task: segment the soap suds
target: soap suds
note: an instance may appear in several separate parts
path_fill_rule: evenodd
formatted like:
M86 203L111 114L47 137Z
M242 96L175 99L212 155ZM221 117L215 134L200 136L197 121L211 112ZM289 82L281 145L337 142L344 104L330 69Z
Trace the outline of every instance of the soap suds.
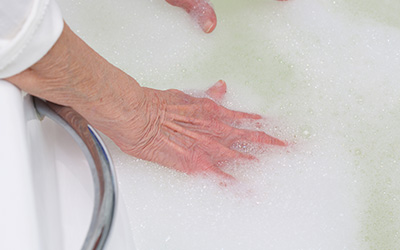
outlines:
M400 134L398 130L400 126L400 30L397 4L376 0L358 1L330 0L296 0L281 2L269 0L213 0L218 19L217 29L207 36L189 20L183 11L173 8L163 1L142 1L120 0L116 3L108 1L77 1L61 0L60 4L66 19L73 29L101 54L137 79L142 84L154 88L205 89L221 78L228 83L228 93L223 104L230 108L265 115L260 129L291 143L287 148L266 147L261 154L257 151L259 162L230 164L223 169L235 176L241 184L223 188L214 180L190 176L128 156L119 151L112 142L108 142L117 170L121 192L126 202L135 242L139 249L393 249L400 245L400 181Z

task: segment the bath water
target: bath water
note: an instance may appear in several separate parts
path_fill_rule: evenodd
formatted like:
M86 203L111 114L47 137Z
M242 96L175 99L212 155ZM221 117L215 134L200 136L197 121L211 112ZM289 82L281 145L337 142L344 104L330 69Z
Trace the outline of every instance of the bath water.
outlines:
M108 139L108 144L116 166L121 193L127 204L134 239L139 249L396 249L400 244L400 155L400 16L400 2L392 0L345 1L341 0L294 0L283 2L268 0L213 0L218 19L217 29L211 34L205 35L190 19L184 11L170 6L162 0L140 1L127 0L109 1L95 1L59 0L65 18L75 32L103 56L138 80L142 85L161 89L176 88L186 90L207 88L221 78L228 83L228 93L223 104L230 108L264 115L263 130L291 143L287 148L269 147L260 155L257 163L233 163L223 169L240 180L240 184L222 188L213 180L190 176L125 155Z

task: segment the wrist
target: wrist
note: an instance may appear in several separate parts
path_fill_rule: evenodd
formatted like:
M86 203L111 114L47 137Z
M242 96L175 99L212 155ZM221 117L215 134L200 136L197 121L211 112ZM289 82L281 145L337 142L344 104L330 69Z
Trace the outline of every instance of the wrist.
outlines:
M114 67L102 58L71 31L69 27L65 24L62 34L55 44L43 58L26 70L18 74L7 79L28 93L65 106L73 106L78 103L90 102L96 99L100 98L99 93L105 79L102 75L109 71L115 71Z
M84 42L70 30L70 28L65 24L62 34L56 43L42 59L28 69L18 74L7 79L23 90L31 94L58 104L71 107L83 116L93 125L101 130L101 127L107 128L112 128L111 123L118 124L119 120L128 119L129 113L138 108L144 97L143 90L135 80L108 62L93 50Z

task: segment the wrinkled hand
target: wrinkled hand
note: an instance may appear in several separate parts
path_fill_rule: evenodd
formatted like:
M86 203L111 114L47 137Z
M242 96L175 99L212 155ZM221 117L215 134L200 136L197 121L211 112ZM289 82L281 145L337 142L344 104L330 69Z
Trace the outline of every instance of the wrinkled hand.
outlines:
M189 174L206 173L214 173L227 179L234 179L231 175L224 173L219 167L225 163L236 159L255 160L254 156L233 150L231 146L236 143L245 141L264 144L285 145L285 143L268 135L263 132L238 129L231 126L233 122L243 119L261 119L259 115L234 111L224 108L208 98L195 98L177 90L160 91L146 88L142 112L131 119L128 131L122 131L125 137L114 140L123 151L136 157L163 165ZM226 91L226 85L224 81L219 81L205 93L215 99L221 99Z
M91 49L71 31L66 23L59 39L49 52L38 62L26 70L7 79L18 87L31 94L61 105L71 107L80 114L93 126L108 136L125 152L139 158L155 162L160 164L189 174L204 173L214 173L228 179L234 178L219 169L223 164L235 159L254 160L254 156L233 150L232 144L252 142L263 144L286 145L282 142L260 131L252 131L234 128L232 124L244 119L261 119L259 115L228 110L207 98L195 98L177 90L171 90L163 91L142 87L131 77L109 63ZM213 99L220 100L226 92L226 85L222 80L205 92Z

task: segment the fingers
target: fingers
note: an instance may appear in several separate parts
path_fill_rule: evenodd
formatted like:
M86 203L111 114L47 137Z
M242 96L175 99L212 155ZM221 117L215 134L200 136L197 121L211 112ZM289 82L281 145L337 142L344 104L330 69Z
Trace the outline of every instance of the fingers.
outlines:
M193 147L195 146L202 149L206 152L209 152L211 159L217 162L222 161L237 159L250 160L256 160L256 157L252 156L252 155L241 152L235 151L203 134L193 131L184 128L172 122L166 122L165 127L169 129L177 132L176 135L182 137L179 143L181 144L185 144L186 147L191 150L195 150ZM185 136L189 137L191 139L185 139ZM191 142L193 138L196 143ZM175 137L173 140L177 140Z
M217 110L217 111L219 114L219 116L229 123L233 123L238 121L239 120L248 119L253 120L257 120L262 119L262 116L257 114L253 114L239 111L234 111L226 108L222 106L219 106Z
M260 115L247 113L238 111L234 111L218 105L215 105L206 100L203 101L207 102L205 104L206 108L208 108L213 112L217 111L221 116L222 117L229 120L229 122L232 122L236 120L245 119L259 119L263 118ZM219 81L207 90L206 92L209 96L217 101L221 101L225 95L227 91L227 86L225 81L221 80L219 80Z
M220 177L220 185L225 187L229 185L230 184L236 183L237 181L233 176L227 173L226 173L217 167L213 166L209 166L211 167L207 168L207 173L211 173L217 176L218 177Z
M181 141L178 144L176 139L171 140L171 136L162 138L163 142L173 151L169 151L176 157L182 157L186 160L180 161L184 163L180 167L175 164L171 164L170 167L179 170L188 174L196 174L215 175L220 180L220 185L225 186L237 182L235 178L231 175L226 173L219 168L218 165L219 162L225 162L229 159L232 159L236 157L228 157L225 155L223 160L217 161L216 162L215 157L210 157L210 153L214 153L221 150L212 150L208 152L202 150L198 150L202 147L191 146L193 147L187 147L187 143ZM225 152L233 153L235 155L246 155L229 149ZM250 155L250 159L254 159L254 157ZM189 145L191 142L189 139ZM220 156L216 158L221 158ZM161 163L162 161L158 161Z
M221 101L225 95L227 90L227 87L225 81L221 80L220 80L216 83L206 91L206 94L210 96L212 98L217 101Z
M240 129L241 136L241 140L261 144L266 144L280 146L286 146L288 145L284 142L261 131L241 130Z
M170 164L174 168L190 174L206 174L211 173L219 177L221 181L221 185L226 186L235 181L235 178L221 170L218 164L223 164L231 161L235 159L244 160L257 160L257 158L250 154L232 149L207 135L186 128L172 121L165 121L164 126L165 135L164 139L165 145L169 145L168 151L172 149L168 155L173 157L182 159L179 167L174 164ZM230 136L236 137L236 140L252 141L258 143L280 145L285 145L285 143L260 131L256 131L242 130L234 128L229 129L234 132ZM194 118L188 119L192 124L197 122ZM221 137L224 138L228 136L222 134ZM208 126L209 124L204 123L203 126ZM219 129L222 131L225 129Z
M192 18L196 21L205 33L210 33L215 29L217 22L216 15L213 9L209 3L205 0L165 0L170 4L184 9L188 13L190 14Z
M208 134L213 137L217 137L222 144L229 147L234 143L240 141L244 141L256 143L261 144L265 144L281 146L287 146L286 143L261 131L257 131L242 129L235 128L221 122L206 120L197 119L193 117L189 117L173 114L169 117L174 121L188 124L191 129L198 131L205 134ZM194 131L189 133L195 133ZM199 136L196 134L197 138Z
M166 138L166 152L158 162L189 174L202 173L212 173L220 177L225 180L236 180L231 176L220 169L218 164L223 164L236 159L241 160L258 160L255 156L250 154L255 152L251 146L249 149L242 150L241 146L248 143L265 144L281 146L286 146L286 143L261 131L248 130L236 128L233 124L247 120L258 120L262 118L260 115L231 110L219 105L210 99L206 98L195 98L176 90L169 90L162 93L173 102L166 104L165 115L162 124L162 133ZM205 92L216 101L221 101L226 93L227 86L225 82L220 80ZM178 164L172 159L180 159ZM239 145L240 150L234 146Z
M239 111L234 111L226 108L216 103L212 100L207 98L196 98L186 94L178 90L172 89L168 92L175 94L176 96L174 100L175 104L168 105L169 111L180 114L190 116L194 116L206 118L206 115L209 119L213 116L217 117L230 124L235 123L243 119L258 120L262 118L262 116L255 114L248 113ZM220 102L224 97L227 90L227 86L225 81L220 80L208 89L205 93L215 100Z
M200 0L198 5L193 7L188 13L195 19L205 33L211 33L215 28L217 24L217 20L216 15L211 5L204 0Z

